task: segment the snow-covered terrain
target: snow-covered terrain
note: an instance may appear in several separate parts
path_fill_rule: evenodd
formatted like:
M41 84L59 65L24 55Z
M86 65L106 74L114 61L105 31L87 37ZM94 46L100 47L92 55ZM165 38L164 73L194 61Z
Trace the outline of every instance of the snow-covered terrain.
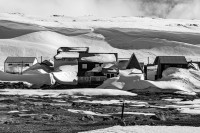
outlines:
M21 15L23 14L16 14L0 13L0 65L3 69L3 63L7 56L30 56L43 57L43 59L49 59L56 55L56 50L60 47L80 47L84 46L89 47L90 52L117 52L120 59L121 58L129 58L134 52L139 61L147 63L149 57L151 64L157 55L185 55L188 61L192 60L199 61L200 59L200 20L186 20L164 19L156 18L134 17L125 17L99 18L92 16L78 17L54 16L43 18ZM162 81L152 81L144 80L144 75L136 70L132 70L120 71L120 76L106 81L98 88L120 89L138 92L147 90L152 92L159 91L165 91L194 94L199 91L199 72L195 70L169 69L163 75ZM62 84L76 84L77 78L77 69L69 66L63 66L59 68L52 73L49 67L37 64L24 72L24 75L12 75L1 73L1 80L16 81L16 80L29 82L32 84L38 84L39 87L43 84L52 85L56 81ZM41 81L37 78L33 77L43 77L46 81Z
M56 53L57 48L61 46L86 46L90 47L90 50L94 52L118 52L120 57L130 57L133 51L141 62L147 62L149 56L152 63L156 55L183 55L187 56L188 60L199 60L199 52L200 48L198 44L200 43L200 20L180 20L166 19L152 18L130 17L99 18L88 16L75 18L62 16L58 17L49 17L39 18L31 16L27 16L18 14L9 14L1 13L0 16L0 42L1 66L3 66L3 62L7 56L34 56L38 57L42 56L45 58L52 58Z
M118 131L116 132L123 133L175 133L179 132L184 133L198 133L200 129L199 127L189 127L183 126L185 127L181 126L125 126L127 127L120 126L115 126L113 127L112 127L104 129L95 130L86 132L84 133L112 133Z

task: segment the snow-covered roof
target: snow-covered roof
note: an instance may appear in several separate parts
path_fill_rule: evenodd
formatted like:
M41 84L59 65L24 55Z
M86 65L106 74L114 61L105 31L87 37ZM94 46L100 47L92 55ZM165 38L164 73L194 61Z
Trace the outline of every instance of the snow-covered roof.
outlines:
M62 52L58 54L55 56L55 59L59 59L68 58L79 58L79 53L75 52Z
M6 58L5 63L23 63L21 62L26 63L32 63L36 60L34 59L38 59L35 57L7 57L7 60Z
M106 63L115 63L117 61L117 57L116 57L115 53L80 53L80 61L91 62Z
M87 47L61 47L57 50L59 54L59 52L88 52L89 48Z

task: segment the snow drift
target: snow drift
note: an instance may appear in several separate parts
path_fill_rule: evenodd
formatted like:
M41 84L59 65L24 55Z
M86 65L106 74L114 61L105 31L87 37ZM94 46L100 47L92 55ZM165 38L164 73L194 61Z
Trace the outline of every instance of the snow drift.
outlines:
M43 85L52 85L56 82L55 81L52 74L36 74L20 75L10 74L2 72L0 72L0 81L22 81L30 83L34 86L31 86L34 88L35 87L37 88L42 86Z
M188 69L174 68L169 68L163 72L163 78L158 81L154 81L144 80L142 78L142 74L130 73L132 71L121 71L119 77L106 80L103 84L97 88L112 88L121 89L134 92L153 92L151 93L160 92L183 93L193 95L197 92L199 92L200 84L200 72L192 69L186 70Z

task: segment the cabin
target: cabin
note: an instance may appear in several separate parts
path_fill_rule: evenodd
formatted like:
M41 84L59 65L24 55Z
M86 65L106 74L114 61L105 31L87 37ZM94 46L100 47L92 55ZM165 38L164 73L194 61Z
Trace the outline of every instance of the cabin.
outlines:
M15 74L19 74L21 73L25 70L34 65L37 63L38 63L38 61L36 57L7 57L7 58L4 63L4 72L9 73Z
M163 77L162 76L163 71L170 67L184 68L187 69L188 67L188 63L185 57L183 56L157 56L154 62L154 65L157 65L157 73L155 77L155 79L159 79Z
M103 83L103 81L109 78L116 77L119 73L119 69L117 68L118 54L116 53L80 53L79 57L78 66L78 83L80 84L95 85L99 85Z
M61 66L66 65L78 65L79 53L88 53L89 49L88 47L60 47L57 51L57 55L54 56L54 69L55 69Z

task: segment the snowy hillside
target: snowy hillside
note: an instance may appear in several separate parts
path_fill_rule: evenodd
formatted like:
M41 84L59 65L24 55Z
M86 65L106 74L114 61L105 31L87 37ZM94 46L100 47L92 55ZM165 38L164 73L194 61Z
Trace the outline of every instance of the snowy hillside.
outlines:
M4 59L8 56L34 56L38 57L42 56L45 58L52 58L55 54L58 47L63 46L88 46L94 52L119 52L119 57L130 57L133 51L141 62L147 62L149 56L152 63L156 55L183 55L187 56L188 60L199 60L200 54L200 20L180 20L152 18L130 17L100 18L89 16L81 17L77 18L61 16L53 16L45 18L38 18L31 16L26 16L19 14L6 14L1 13L0 16L0 65L3 66Z

